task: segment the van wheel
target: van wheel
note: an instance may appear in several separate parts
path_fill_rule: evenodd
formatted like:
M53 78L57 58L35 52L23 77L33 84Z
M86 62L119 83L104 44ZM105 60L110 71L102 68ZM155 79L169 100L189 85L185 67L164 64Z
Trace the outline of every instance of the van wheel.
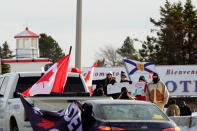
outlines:
M13 127L12 131L19 131L18 127L17 126L17 125Z

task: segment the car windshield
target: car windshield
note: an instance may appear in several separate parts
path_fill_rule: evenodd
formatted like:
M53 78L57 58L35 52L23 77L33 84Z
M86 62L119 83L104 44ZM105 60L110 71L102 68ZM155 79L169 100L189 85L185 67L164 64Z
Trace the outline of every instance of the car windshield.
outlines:
M95 114L97 118L103 119L106 120L166 120L167 122L168 118L161 112L163 111L159 110L156 106L151 105L133 104L104 104L98 107L101 109L99 111L100 113Z

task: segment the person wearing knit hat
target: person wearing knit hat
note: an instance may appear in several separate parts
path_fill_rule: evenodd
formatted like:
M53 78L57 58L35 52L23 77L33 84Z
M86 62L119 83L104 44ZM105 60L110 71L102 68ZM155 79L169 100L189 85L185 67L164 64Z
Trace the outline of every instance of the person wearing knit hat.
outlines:
M143 75L139 77L139 82L146 82L145 77Z
M157 73L153 73L153 75L152 82L149 83L147 87L146 96L147 101L149 101L155 104L162 110L164 109L165 104L167 104L169 97L169 92L165 84L161 81L160 80L159 75Z
M140 94L138 94L135 96L137 101L138 100L146 101L146 94L145 94L147 86L147 83L144 76L143 75L139 77L139 82L143 82L144 83L144 87ZM142 94L142 92L143 92L143 93Z
M127 83L132 84L132 83L133 82L128 80L126 74L125 76L125 72L121 71L121 78L120 83L125 82L129 82Z

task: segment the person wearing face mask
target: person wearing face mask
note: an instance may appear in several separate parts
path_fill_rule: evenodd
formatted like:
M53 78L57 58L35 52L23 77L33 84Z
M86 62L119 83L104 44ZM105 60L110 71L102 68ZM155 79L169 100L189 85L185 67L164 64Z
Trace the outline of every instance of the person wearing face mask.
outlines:
M152 82L150 82L147 86L146 97L147 101L149 101L155 104L162 110L164 109L165 104L167 104L169 97L169 92L165 84L161 81L160 80L160 79L157 73L153 73L153 77Z

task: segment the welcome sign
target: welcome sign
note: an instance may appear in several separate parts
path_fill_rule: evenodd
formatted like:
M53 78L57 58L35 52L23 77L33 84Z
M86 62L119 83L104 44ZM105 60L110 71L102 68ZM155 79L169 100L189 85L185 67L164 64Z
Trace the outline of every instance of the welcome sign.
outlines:
M197 96L197 65L185 65L181 66L157 66L157 70L161 78L161 80L165 82L166 86L167 86L169 91L172 96Z
M162 82L163 81L166 85L170 93L170 96L192 96L197 97L197 65L169 65L165 66L156 66L156 71L159 75ZM99 79L103 79L106 77L106 73L110 71L113 72L113 76L114 76L117 82L120 82L120 77L121 71L127 72L125 68L123 67L96 67L94 71L93 81L94 80ZM149 82L152 80L148 77L150 76L147 73L145 74L139 72L133 73L135 74L130 75L130 77L133 82L137 82L140 76L143 75L144 75L148 83ZM84 75L92 68L83 68L83 75ZM127 78L129 78L128 75Z

